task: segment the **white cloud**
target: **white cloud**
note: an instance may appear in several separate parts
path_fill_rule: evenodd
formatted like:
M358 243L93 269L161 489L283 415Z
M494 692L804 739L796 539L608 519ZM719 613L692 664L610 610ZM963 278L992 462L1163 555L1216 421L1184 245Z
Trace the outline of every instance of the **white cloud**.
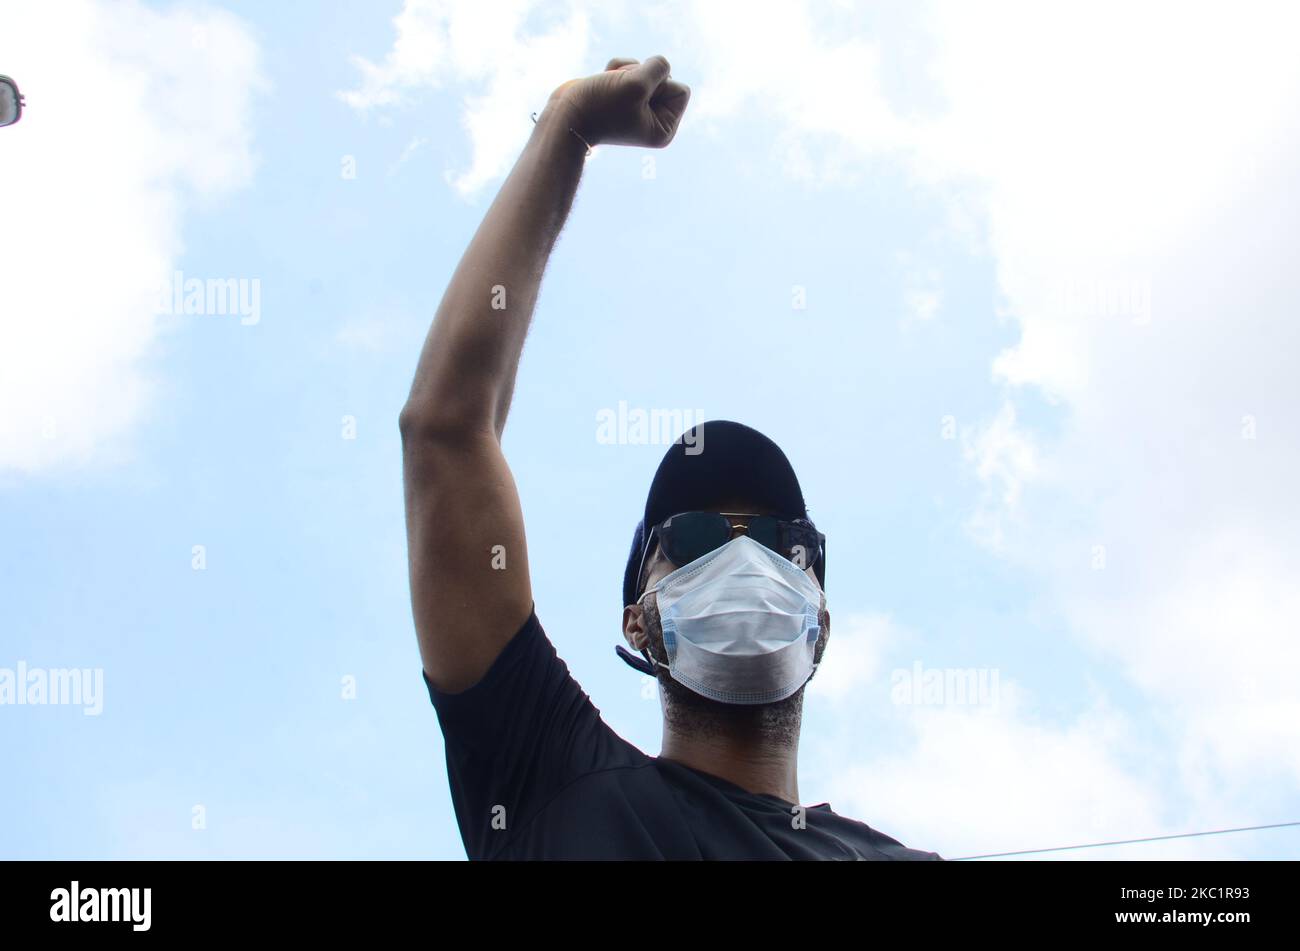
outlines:
M362 114L410 104L417 92L452 85L464 88L462 123L469 136L473 153L467 170L448 173L447 179L462 195L471 193L506 171L531 131L530 113L542 110L549 92L567 79L593 72L605 65L587 62L589 23L584 3L571 2L559 8L542 7L535 2L484 2L480 0L408 0L393 23L397 34L394 45L380 64L355 55L353 61L363 75L360 88L339 93L341 99Z
M1292 261L1300 212L1300 62L1289 49L1300 12L1286 4L1244 3L1227 19L1214 7L1173 3L852 5L708 3L659 5L646 15L674 37L664 48L694 90L690 123L715 138L740 119L773 123L773 161L795 180L827 187L851 186L888 160L950 199L955 223L981 219L1003 302L1022 334L989 368L1004 398L998 414L963 433L967 463L986 488L970 527L996 551L1039 575L1080 641L1113 663L1141 693L1142 737L1100 700L1064 724L1043 723L1027 708L921 711L911 720L912 747L843 769L839 797L852 813L907 815L921 838L981 850L1183 830L1204 822L1245 824L1272 805L1293 806L1300 724L1291 674L1300 658L1293 632L1300 539L1300 424L1292 411L1300 392L1294 368L1300 279ZM399 42L383 65L364 64L365 83L350 101L360 109L399 102L407 91L452 80L487 90L465 104L475 158L455 184L467 191L502 173L524 139L512 124L552 82L583 71L587 20L577 12L540 47L518 40L523 14L515 10L478 51L459 39L476 33L478 20L459 4L410 4L399 21ZM848 698L880 663L869 625L842 642L839 675L829 663L809 693ZM1029 387L1055 405L1062 429L1048 438L1024 422ZM1147 776L1138 763L1173 744L1173 775ZM937 304L935 284L922 281L910 303L919 317ZM1214 854L1221 846L1201 839L1168 854ZM989 840L967 831L980 821Z
M823 660L808 687L808 695L838 701L849 699L865 685L874 684L880 666L881 657L886 648L904 636L889 617L883 614L855 615L842 618L835 617L832 610L832 633L827 645Z
M904 299L908 321L923 322L931 320L936 313L942 301L942 292L936 287L912 287L905 292Z
M704 71L692 85L697 91L692 98L693 122L726 121L741 112L777 116L798 134L782 147L816 138L823 170L833 169L842 153L824 153L820 136L832 136L859 154L909 145L910 135L906 123L894 113L880 82L881 43L861 33L818 29L807 2L738 3L704 2L688 5L677 22L679 41ZM810 159L811 150L797 152L800 163Z
M27 472L121 455L123 440L147 411L151 385L145 363L160 327L156 313L157 289L182 249L181 224L188 203L203 203L248 183L253 171L249 129L249 100L258 83L257 46L239 19L222 12L187 7L159 13L132 3L83 3L8 6L0 39L0 63L19 83L29 103L19 124L1 131L6 188L0 259L6 261L0 294L0 468Z
M418 137L414 137L408 144L398 158L390 168L388 173L391 178L416 152L428 142L427 138Z
M976 537L995 550L1001 550L1005 542L1007 523L1018 521L1021 516L1020 504L1025 483L1039 475L1040 465L1035 445L1016 425L1015 403L1006 401L995 418L962 432L964 457L983 485L983 494L978 507L971 517L968 525Z
M982 516L1002 551L1043 573L1079 634L1109 655L1164 713L1190 767L1210 769L1223 789L1300 779L1298 695L1286 672L1300 660L1291 630L1300 550L1294 530L1300 507L1290 486L1300 480L1300 431L1291 417L1300 389L1282 354L1293 353L1300 284L1292 267L1300 159L1300 66L1281 38L1296 26L1292 8L1248 4L1228 23L1207 8L1103 6L1073 13L1031 5L1003 18L945 5L936 19L942 40L938 63L950 96L949 156L991 182L987 210L999 279L1023 338L993 365L1013 402L1028 383L1061 400L1066 421L1060 438L1038 438L1004 413L992 425L976 470L1002 489ZM1243 415L1269 419L1267 437L1243 440ZM1089 563L1097 544L1107 553L1103 571Z
M838 813L858 818L913 847L939 852L947 858L1158 835L1180 830L1167 826L1161 789L1166 778L1154 763L1146 776L1132 767L1138 749L1130 718L1098 697L1063 723L1046 720L1032 697L1003 670L940 667L914 657L924 646L916 636L882 614L855 616L834 625L825 664L809 686L804 765L817 780L817 799L829 801ZM1069 857L1097 858L1116 857L1103 852L1063 853ZM1191 854L1186 846L1163 850L1164 857ZM828 710L818 707L821 700L833 702Z
M897 256L904 283L903 294L904 314L902 325L905 329L915 324L929 322L935 317L943 300L942 282L938 268L918 261L910 253L902 252Z
M1162 784L1135 774L1122 755L1133 747L1126 717L1100 706L1086 711L1064 726L1040 722L1005 685L998 707L921 707L904 711L887 728L909 738L906 750L847 764L835 771L828 798L838 813L862 818L912 847L938 851L947 858L1136 838L1181 830L1165 826ZM1064 853L1068 858L1120 858L1125 854L1103 851ZM1164 857L1189 854L1201 845L1163 853Z
M1283 801L1300 776L1300 719L1292 676L1300 651L1293 635L1300 550L1298 379L1294 371L1300 286L1293 260L1300 206L1300 63L1289 47L1300 12L1286 4L1244 4L1226 19L1215 8L1177 4L938 4L926 8L923 25L869 11L795 4L740 23L716 3L689 7L678 38L703 67L694 108L716 124L757 115L778 121L776 159L801 181L848 181L885 157L982 213L1006 311L1018 322L1022 336L990 368L1006 397L998 415L967 434L967 461L988 489L971 525L996 550L1040 574L1083 643L1102 652L1142 691L1155 725L1179 748L1180 779L1165 786L1169 799L1234 808ZM988 747L992 770L1077 809L1088 804L1055 780L1035 779L1040 762L1091 775L1138 799L1140 817L1157 820L1157 804L1085 737L990 719L981 726L955 714L923 727L916 748L891 765L899 775L923 774L931 757L979 766L977 749ZM1056 404L1062 432L1049 438L1022 424L1018 410L1030 385ZM917 812L914 781L900 784L853 774L913 816L945 807L939 799ZM1005 734L1038 753L1023 771L996 753ZM922 62L889 62L892 50L910 45L929 50ZM903 100L909 84L935 92L923 109ZM891 69L907 72L907 82L886 82ZM1104 570L1092 565L1098 546L1106 553Z

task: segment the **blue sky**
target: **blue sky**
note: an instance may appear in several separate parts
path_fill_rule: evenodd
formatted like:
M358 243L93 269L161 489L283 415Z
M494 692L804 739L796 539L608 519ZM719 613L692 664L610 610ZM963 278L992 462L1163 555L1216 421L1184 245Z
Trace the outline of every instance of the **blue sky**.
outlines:
M1200 14L1000 7L986 18L946 3L905 9L784 3L746 20L722 4L263 4L114 6L85 2L68 15L7 5L0 64L29 100L22 123L0 132L0 167L22 183L0 236L0 416L0 667L102 669L103 713L87 717L77 705L0 705L4 857L462 857L435 717L422 685L407 593L397 418L426 328L453 268L552 87L620 55L666 54L694 97L676 141L662 153L598 148L550 265L523 360L504 443L524 504L538 618L612 727L651 754L659 750L658 700L616 656L622 562L662 445L602 445L597 414L620 406L742 420L775 438L791 457L827 546L832 645L807 698L799 791L918 847L957 856L1300 819L1295 568L1299 567L1293 317L1300 293L1286 250L1295 228L1299 74L1267 7L1226 26ZM178 270L187 278L258 282L258 313L157 314L152 289ZM1095 851L1082 857L1298 857L1295 829ZM898 703L895 685L919 664L927 671L995 671L997 701ZM107 116L97 96L109 87L122 104Z

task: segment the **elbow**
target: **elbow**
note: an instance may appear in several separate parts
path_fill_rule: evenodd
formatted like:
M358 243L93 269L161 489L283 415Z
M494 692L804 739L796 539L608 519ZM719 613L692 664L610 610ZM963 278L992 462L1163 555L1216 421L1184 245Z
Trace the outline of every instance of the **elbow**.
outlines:
M448 421L428 412L422 408L408 403L402 408L398 418L398 426L404 450L426 444L436 444L454 439L455 427Z
M426 407L408 402L399 413L398 425L404 453L421 452L428 449L464 447L492 428L490 423L479 424L474 417L460 413L432 412Z
M422 434L426 432L428 428L425 415L409 403L404 405L399 414L398 421L399 432L404 446L420 438Z

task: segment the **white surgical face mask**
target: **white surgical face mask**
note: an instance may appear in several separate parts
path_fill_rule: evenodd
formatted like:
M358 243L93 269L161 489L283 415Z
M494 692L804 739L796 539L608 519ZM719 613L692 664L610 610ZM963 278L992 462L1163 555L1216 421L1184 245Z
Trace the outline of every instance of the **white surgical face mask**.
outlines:
M760 704L780 701L794 694L813 675L815 646L819 635L820 587L792 561L746 536L739 537L670 573L642 595L638 602L654 591L668 663L659 662L675 680L702 696L732 704Z

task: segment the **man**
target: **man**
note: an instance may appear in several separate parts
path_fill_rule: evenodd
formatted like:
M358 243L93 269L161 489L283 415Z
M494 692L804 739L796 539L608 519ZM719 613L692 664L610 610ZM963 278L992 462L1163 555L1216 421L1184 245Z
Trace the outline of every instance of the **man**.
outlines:
M589 146L606 143L664 148L672 140L689 99L689 88L670 79L668 61L658 56L645 60L613 59L602 73L563 84L552 94L521 155L454 273L423 348L409 398L401 414L412 601L426 684L443 731L453 800L467 853L471 859L850 859L935 858L834 813L827 804L799 806L796 769L803 687L819 663L831 628L824 595L825 539L809 522L797 478L780 448L750 428L721 420L700 425L671 447L655 476L624 575L623 634L634 653L620 646L620 657L658 679L664 718L663 751L651 758L613 733L555 653L534 610L520 502L500 444L518 363L545 265L573 200Z

